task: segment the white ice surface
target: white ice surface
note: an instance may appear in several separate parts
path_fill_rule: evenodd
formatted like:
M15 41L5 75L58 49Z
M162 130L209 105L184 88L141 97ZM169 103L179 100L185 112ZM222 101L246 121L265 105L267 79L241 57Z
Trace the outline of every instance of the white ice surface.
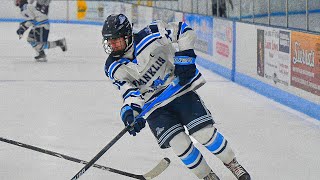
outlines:
M98 153L123 127L119 114L121 101L104 74L104 65L106 56L101 45L101 27L84 25L52 24L49 40L66 37L69 50L64 53L58 48L47 51L48 63L36 63L33 58L35 52L26 41L25 37L19 41L15 33L18 23L0 23L0 137L11 139L88 161ZM214 115L216 126L228 139L235 151L239 161L251 174L253 180L318 180L320 176L320 125L319 121L283 106L277 103L201 68L207 80L207 84L198 91L209 109ZM97 163L106 166L139 174L146 172L155 165L164 157L169 157L172 163L168 169L155 179L164 180L196 180L195 176L187 170L170 149L163 150L159 148L149 129L145 128L137 137L132 137L127 134L114 145ZM0 141L0 180L68 180L81 169L83 165L5 143ZM196 144L203 153L209 164L222 180L235 180L233 176L218 159ZM129 178L91 167L80 179L87 180L123 180Z

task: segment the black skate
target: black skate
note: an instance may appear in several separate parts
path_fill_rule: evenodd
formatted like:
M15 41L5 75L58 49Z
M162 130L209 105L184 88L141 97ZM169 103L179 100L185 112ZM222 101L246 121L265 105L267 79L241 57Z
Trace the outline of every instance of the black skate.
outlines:
M46 55L43 50L39 52L39 55L34 57L37 62L47 62Z
M238 180L251 180L251 178L248 172L237 162L236 158L234 158L229 164L225 164L225 165L235 176Z
M57 46L59 46L62 50L63 51L65 52L67 50L66 39L64 38L57 41Z
M212 170L207 176L202 179L206 180L220 180L218 176L217 176Z

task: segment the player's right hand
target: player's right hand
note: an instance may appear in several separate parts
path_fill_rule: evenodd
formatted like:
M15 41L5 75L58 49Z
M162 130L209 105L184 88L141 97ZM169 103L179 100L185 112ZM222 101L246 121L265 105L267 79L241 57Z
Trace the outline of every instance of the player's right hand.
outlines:
M136 136L136 134L140 132L140 130L144 128L145 126L146 121L145 119L141 117L137 118L134 117L134 111L136 111L138 113L142 112L141 111L141 109L134 108L135 110L130 106L128 105L124 105L126 106L122 107L121 112L120 112L122 120L125 126L127 127L133 123L134 121L134 123L130 128L128 131L129 131L130 135Z
M18 27L20 28L15 32L19 35L19 38L20 40L23 35L25 31L26 30L22 27Z

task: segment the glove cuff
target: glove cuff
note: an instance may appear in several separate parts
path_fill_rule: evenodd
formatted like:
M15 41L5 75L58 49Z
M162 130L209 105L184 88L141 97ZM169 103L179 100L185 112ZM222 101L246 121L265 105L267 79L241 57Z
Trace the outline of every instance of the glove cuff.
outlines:
M120 115L123 120L127 118L126 117L130 115L135 116L136 114L140 114L142 111L141 107L138 105L133 103L132 102L130 107L128 104L127 104L121 108Z
M120 115L122 120L127 119L125 118L131 114L133 115L133 113L132 108L128 105L126 105L122 107L120 113Z
M195 64L195 60L197 56L196 55L193 49L189 49L189 50L180 51L175 53L174 62L174 64L181 65L186 65Z

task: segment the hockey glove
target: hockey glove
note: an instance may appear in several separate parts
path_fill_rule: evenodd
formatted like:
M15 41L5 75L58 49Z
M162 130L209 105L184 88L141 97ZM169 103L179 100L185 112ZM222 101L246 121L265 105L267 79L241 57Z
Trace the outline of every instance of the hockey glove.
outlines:
M195 75L196 71L195 58L196 60L196 54L195 54L193 49L191 49L187 50L178 52L175 53L174 62L175 66L174 75L179 78L179 85L183 86L187 84Z
M120 112L122 120L125 126L131 125L134 122L133 126L129 129L130 136L131 135L136 136L136 134L140 132L140 130L144 128L145 126L146 121L145 119L141 117L142 118L135 118L134 115L134 110L136 113L140 113L142 111L141 108L139 108L134 106L124 105L126 106L122 107L121 112Z
M23 23L20 23L19 28L16 32L19 36L19 38L20 40L26 30L29 28L25 26L25 22L22 22Z

